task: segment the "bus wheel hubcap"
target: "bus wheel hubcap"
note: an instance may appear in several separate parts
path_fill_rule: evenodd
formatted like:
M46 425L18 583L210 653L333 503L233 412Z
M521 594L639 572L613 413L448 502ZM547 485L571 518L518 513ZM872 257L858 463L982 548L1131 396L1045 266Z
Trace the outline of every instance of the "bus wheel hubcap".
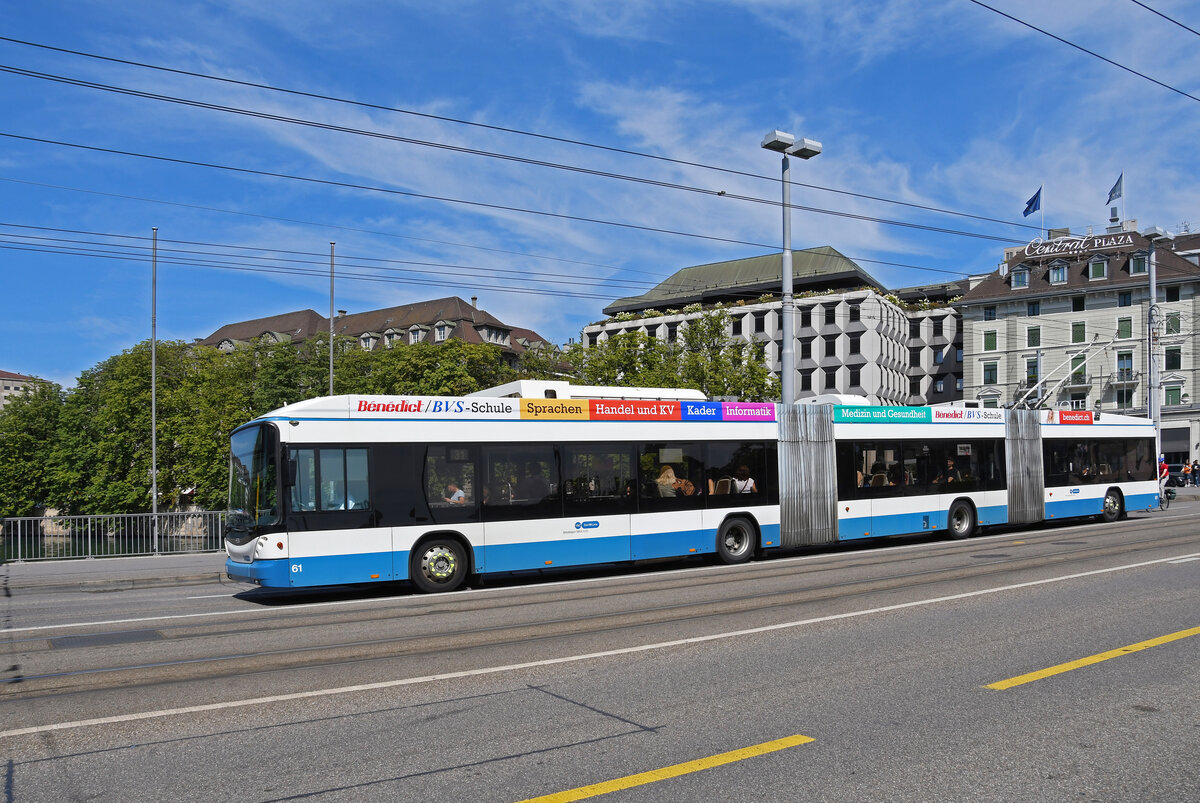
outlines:
M444 581L453 576L457 567L455 555L450 550L443 548L436 548L427 552L424 557L423 566L426 576L438 581Z

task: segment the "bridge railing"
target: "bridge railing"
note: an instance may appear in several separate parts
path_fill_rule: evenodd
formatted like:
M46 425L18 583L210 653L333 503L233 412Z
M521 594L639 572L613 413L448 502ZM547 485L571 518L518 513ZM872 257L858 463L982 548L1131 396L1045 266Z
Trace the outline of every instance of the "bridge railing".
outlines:
M0 562L210 552L223 550L222 535L225 513L212 510L150 514L73 515L7 518L0 521Z

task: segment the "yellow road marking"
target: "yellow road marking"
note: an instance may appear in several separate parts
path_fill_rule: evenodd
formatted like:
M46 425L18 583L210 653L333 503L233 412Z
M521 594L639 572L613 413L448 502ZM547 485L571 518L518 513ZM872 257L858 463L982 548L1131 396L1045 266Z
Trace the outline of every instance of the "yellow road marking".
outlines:
M1040 670L990 684L984 688L1003 690L1090 665L1192 636L1200 634L1200 626L1134 644Z
M712 756L574 789L526 800L520 803L567 803L647 784L683 775L812 742L813 738L801 735L794 735L783 738Z

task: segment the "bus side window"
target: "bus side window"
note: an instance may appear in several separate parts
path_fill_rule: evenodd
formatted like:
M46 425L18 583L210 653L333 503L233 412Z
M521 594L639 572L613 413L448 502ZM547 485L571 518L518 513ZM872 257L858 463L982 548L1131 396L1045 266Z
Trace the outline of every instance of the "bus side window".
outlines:
M458 444L446 445L430 445L426 448L423 472L423 482L427 504L436 523L450 523L477 520L479 505L479 485L476 474L478 447Z
M291 489L291 510L297 512L316 511L317 505L315 449L291 449L291 459L296 466L296 477Z
M526 518L551 518L561 516L562 491L557 452L553 444L522 443L490 444L484 447L481 489L485 520L512 520Z
M699 507L706 492L706 481L703 470L702 449L699 444L687 443L650 443L640 446L639 464L640 496L644 510L659 510Z

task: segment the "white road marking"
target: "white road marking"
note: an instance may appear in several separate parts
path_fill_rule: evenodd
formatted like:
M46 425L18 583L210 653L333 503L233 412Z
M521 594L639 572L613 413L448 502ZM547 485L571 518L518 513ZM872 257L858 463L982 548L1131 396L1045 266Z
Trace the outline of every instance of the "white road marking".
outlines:
M1076 579L1101 575L1187 559L1200 559L1200 553L1107 568L874 608L733 631L591 653L379 682L191 706L65 722L0 731L0 738L27 735L99 725L104 725L313 698L340 695L501 673L645 652L759 634L832 621L854 618L982 596Z

